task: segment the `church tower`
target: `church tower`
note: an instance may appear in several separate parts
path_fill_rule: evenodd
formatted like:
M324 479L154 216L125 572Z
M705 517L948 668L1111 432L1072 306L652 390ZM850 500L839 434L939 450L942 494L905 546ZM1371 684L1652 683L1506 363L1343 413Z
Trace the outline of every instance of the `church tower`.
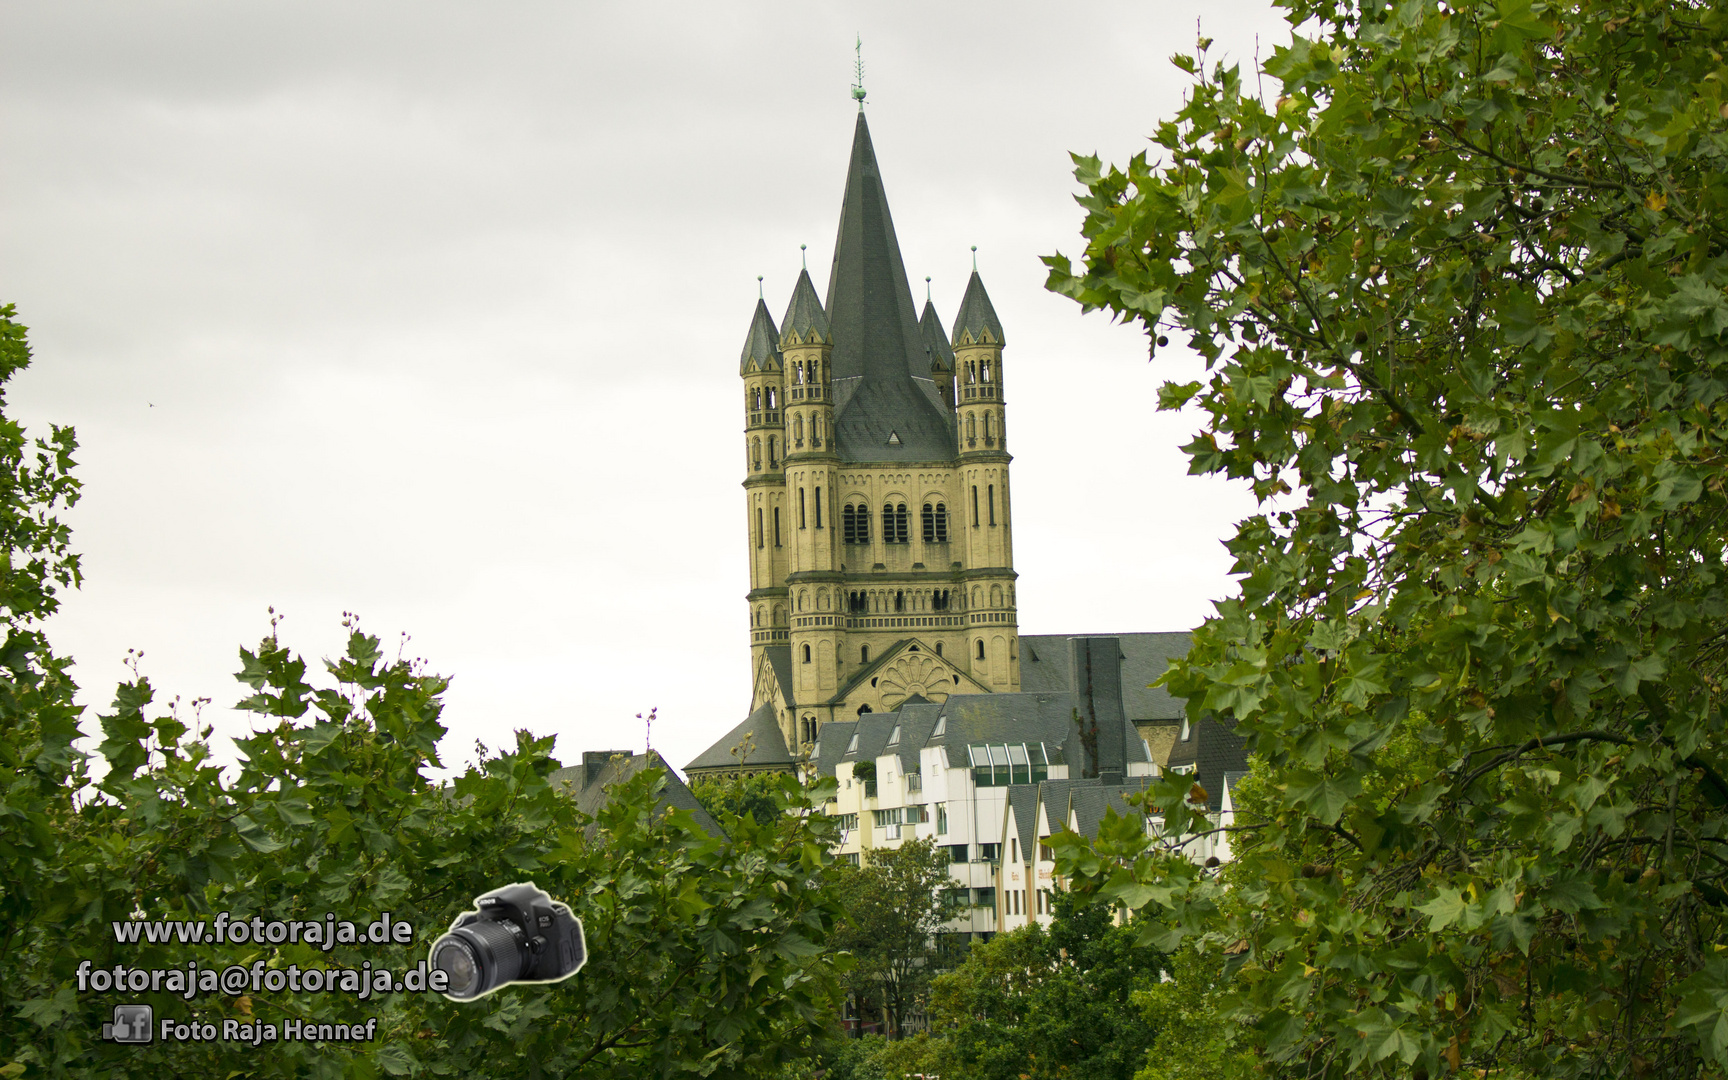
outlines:
M913 300L863 109L858 114L826 297L821 299L807 271L800 273L779 326L760 300L749 324L740 367L744 393L745 491L750 587L747 597L753 671L751 716L690 766L694 770L721 769L746 734L759 753L733 765L785 767L807 755L825 722L952 695L1019 691L1020 684L1003 380L1004 332L975 269L949 332L928 300L921 313Z

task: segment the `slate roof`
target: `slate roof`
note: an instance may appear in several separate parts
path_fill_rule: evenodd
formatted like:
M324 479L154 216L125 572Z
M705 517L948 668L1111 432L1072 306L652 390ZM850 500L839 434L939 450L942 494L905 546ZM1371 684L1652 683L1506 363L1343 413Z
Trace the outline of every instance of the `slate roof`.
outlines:
M1228 774L1246 770L1247 761L1246 738L1216 719L1206 718L1191 726L1189 740L1179 740L1173 745L1168 760L1169 767L1195 765L1194 778L1207 793L1208 808L1215 811L1221 808L1224 777Z
M687 770L740 768L740 761L731 751L749 736L752 742L751 750L741 765L746 768L763 769L793 766L794 760L784 741L773 704L765 701L753 713L686 766Z
M1031 861L1036 849L1037 808L1039 791L1039 784L1011 785L1007 790L1007 813L1011 814L1015 833L1018 837L1022 861Z
M662 810L677 808L691 811L700 827L716 838L725 835L717 822L700 804L688 787L658 752L650 751L640 756L628 751L584 752L582 764L554 771L547 778L555 789L562 786L586 815L596 816L609 798L607 789L652 766L664 771L666 780L657 803Z
M817 296L806 269L799 274L790 303L781 324L781 333L789 345L793 343L808 344L814 341L832 343L832 335L827 316L820 300Z
M1077 831L1083 836L1090 838L1096 837L1099 824L1104 819L1106 808L1113 808L1119 816L1143 816L1143 811L1130 807L1122 797L1129 793L1146 789L1152 780L1147 777L1134 777L1119 785L1096 784L1076 787L1071 793L1070 805L1076 820Z
M753 370L760 371L780 370L779 336L764 301L759 299L741 355L740 374L745 376Z
M940 319L932 302L927 301L919 322L920 334L929 360L928 369L952 373L955 368L955 357L947 336L943 331Z
M958 346L968 339L973 342L989 341L1000 346L1004 340L1002 327L993 309L978 272L973 270L953 326L952 345Z
M774 674L782 697L782 703L789 707L794 706L793 692L793 670L790 645L770 645L763 650Z
M1130 720L1179 719L1184 713L1185 704L1162 688L1152 689L1147 685L1160 677L1171 659L1185 655L1190 647L1191 636L1186 632L1136 633L1113 635L1121 642L1123 707ZM1071 679L1070 635L1023 635L1020 640L1021 684L1025 691L1059 692L1072 690Z
M914 304L864 115L858 115L825 307L834 341L831 363L837 453L842 461L863 463L953 460L958 455L952 419L932 379Z

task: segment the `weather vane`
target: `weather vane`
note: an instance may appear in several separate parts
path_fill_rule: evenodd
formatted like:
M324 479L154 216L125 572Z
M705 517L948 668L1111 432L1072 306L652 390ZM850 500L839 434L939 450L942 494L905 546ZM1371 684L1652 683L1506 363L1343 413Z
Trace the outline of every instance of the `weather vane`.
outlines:
M856 82L851 88L853 97L858 101L860 111L862 111L866 92L863 85L863 79L864 67L861 56L861 34L856 41L857 58L855 62Z

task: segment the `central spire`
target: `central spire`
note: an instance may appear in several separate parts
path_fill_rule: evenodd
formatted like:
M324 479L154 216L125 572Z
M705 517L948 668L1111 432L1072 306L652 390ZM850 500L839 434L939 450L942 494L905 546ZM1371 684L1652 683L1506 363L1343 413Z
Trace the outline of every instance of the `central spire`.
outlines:
M859 113L825 307L834 337L832 368L837 409L836 424L841 459L860 462L946 460L954 456L953 432L947 410L931 377L931 361L920 335L918 314L900 252L865 116ZM889 434L898 434L899 443L890 443Z

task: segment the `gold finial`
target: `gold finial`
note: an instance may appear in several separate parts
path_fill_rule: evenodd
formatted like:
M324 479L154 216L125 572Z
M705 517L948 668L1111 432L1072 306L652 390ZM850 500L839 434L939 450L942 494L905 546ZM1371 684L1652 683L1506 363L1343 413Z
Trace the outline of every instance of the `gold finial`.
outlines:
M863 77L864 67L861 56L861 35L857 38L856 47L857 56L855 64L856 81L851 88L852 96L858 101L860 111L862 111L866 92L863 85Z

